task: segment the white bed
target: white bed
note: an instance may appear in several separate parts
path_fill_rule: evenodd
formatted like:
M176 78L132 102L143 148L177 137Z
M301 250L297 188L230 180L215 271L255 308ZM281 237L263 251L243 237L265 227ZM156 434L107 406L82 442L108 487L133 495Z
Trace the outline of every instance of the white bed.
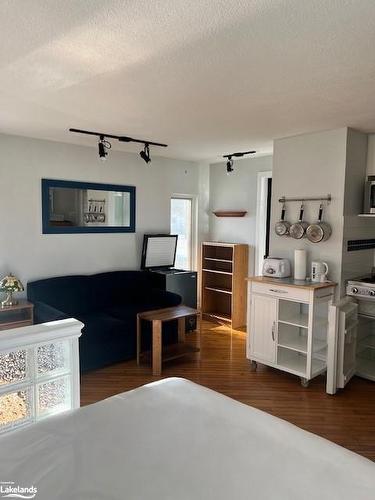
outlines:
M48 419L0 438L0 481L12 481L23 488L32 485L38 489L35 500L141 500L145 499L160 500L233 500L248 499L307 500L311 499L344 500L373 500L375 496L375 464L353 453L270 415L237 402L208 389L183 379L169 378L114 397L93 405Z

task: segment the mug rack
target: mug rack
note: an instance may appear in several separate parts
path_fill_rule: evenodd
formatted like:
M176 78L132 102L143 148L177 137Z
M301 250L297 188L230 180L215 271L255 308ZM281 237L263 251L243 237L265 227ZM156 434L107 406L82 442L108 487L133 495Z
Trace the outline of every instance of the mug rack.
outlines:
M329 224L322 222L323 208L323 202L327 202L328 206L332 198L330 193L325 196L317 197L282 197L278 199L279 203L282 203L281 218L275 225L275 232L278 236L285 237L290 236L298 240L307 237L310 242L315 243L319 243L327 240L331 236L332 230ZM304 203L307 201L320 201L318 221L314 224L310 224L303 220L304 208ZM299 220L293 224L291 224L284 220L286 211L286 207L285 206L287 202L301 202Z
M293 202L318 201L327 201L329 205L332 199L331 194L328 194L328 195L320 197L286 197L284 196L278 199L279 203Z

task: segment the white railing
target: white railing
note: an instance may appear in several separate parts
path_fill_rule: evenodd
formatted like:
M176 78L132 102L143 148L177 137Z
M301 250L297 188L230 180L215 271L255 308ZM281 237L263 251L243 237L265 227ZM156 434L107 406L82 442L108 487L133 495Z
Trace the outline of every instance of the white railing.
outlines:
M56 413L80 407L79 359L78 342L84 324L72 318L63 320L1 331L0 336L0 433L6 432L37 421Z

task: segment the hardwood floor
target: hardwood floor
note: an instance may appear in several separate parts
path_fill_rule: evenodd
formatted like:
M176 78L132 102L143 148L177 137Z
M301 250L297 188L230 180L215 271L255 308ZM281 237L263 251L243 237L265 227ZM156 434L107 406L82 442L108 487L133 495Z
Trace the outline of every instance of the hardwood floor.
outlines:
M203 321L202 328L200 354L168 362L163 365L162 378L174 376L183 377L203 385L244 403L265 411L330 440L375 461L375 383L355 377L344 390L333 396L325 394L325 378L321 376L311 382L309 388L303 389L297 377L263 366L258 367L257 372L251 372L249 364L245 356L245 333ZM81 401L84 406L118 393L132 389L160 378L152 376L150 365L137 366L135 360L85 374L81 382ZM191 334L187 336L189 343L195 344L197 340L196 334Z

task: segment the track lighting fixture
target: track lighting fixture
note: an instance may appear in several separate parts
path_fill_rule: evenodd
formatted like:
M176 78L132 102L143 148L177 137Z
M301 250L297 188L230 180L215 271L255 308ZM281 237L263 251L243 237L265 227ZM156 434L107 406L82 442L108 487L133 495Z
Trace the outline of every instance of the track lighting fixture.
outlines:
M231 156L228 156L228 159L226 164L227 174L228 175L233 172L234 168L233 170L233 160Z
M107 150L111 149L111 144L109 141L105 140L103 135L101 135L99 140L98 145L99 158L103 161L105 161L108 154L108 152Z
M147 143L144 144L144 149L139 153L141 158L147 163L151 162L149 147L149 144Z
M226 167L227 173L228 175L232 173L234 171L233 164L233 158L231 157L244 157L242 156L249 154L253 154L257 152L253 150L251 151L243 152L239 152L226 155L223 155L223 158L227 158Z
M147 163L150 163L151 161L149 146L151 145L161 147L167 147L167 145L165 144L155 142L132 138L127 136L118 136L111 134L107 134L99 132L90 131L72 128L69 129L70 132L85 134L88 135L93 135L99 137L98 147L99 155L100 159L105 160L108 154L108 150L111 149L111 143L107 139L109 138L118 140L120 142L134 142L144 144L144 149L140 153L141 158Z

